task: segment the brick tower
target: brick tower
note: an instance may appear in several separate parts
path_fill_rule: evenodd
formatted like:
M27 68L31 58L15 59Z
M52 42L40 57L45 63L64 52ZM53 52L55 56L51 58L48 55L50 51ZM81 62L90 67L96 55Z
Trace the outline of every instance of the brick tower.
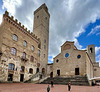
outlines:
M39 71L43 73L45 75L47 72L47 67L48 59L48 55L49 41L49 22L50 14L49 14L47 6L44 4L42 5L38 8L38 9L34 11L34 23L33 32L39 39L40 37L41 44L40 42L39 48L40 46L40 69L39 67L40 70Z

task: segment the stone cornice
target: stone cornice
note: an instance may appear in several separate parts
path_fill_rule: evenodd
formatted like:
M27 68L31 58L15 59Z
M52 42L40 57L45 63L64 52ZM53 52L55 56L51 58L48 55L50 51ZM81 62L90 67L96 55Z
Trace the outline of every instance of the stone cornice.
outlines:
M24 28L24 25L21 25L21 22L18 23L18 20L16 18L15 21L13 16L10 17L9 14L9 12L5 11L5 14L3 14L3 20L6 20L15 27L20 30L26 34L34 40L39 43L40 42L40 38L36 38L38 37L34 35L36 34L32 34L34 33L29 31L31 30L27 30L27 28Z

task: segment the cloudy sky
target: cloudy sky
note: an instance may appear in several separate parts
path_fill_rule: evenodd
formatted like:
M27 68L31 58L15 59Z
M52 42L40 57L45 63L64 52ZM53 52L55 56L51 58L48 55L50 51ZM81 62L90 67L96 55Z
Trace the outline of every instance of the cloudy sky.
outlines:
M51 63L53 59L52 58L58 54L59 52L60 54L60 46L66 41L74 41L77 48L80 49L86 49L87 45L94 44L95 44L96 56L96 62L100 62L100 0L0 0L0 24L2 20L2 16L5 11L6 10L10 12L10 15L12 15L28 28L28 29L32 31L33 29L33 13L38 7L44 3L46 3L47 6L49 10L50 15L50 19L49 40L49 62Z

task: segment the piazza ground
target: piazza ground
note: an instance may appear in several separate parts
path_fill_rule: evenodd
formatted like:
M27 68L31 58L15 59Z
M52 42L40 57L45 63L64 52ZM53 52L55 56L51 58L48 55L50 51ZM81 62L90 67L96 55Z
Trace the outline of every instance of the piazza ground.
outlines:
M47 92L47 89L46 91L48 84L36 84L28 83L30 84L26 83L0 83L0 92ZM71 90L70 92L100 92L100 86L73 86L72 85ZM67 89L67 85L54 85L54 86L52 89L50 86L51 91L50 89L50 92L68 92Z

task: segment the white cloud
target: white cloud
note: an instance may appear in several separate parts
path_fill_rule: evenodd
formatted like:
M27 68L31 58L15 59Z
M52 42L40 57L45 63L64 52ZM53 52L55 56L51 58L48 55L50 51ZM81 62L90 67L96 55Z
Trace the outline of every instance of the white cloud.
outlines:
M99 54L100 54L100 47L95 47L95 51L96 55Z
M81 34L86 31L84 29L87 24L91 22L95 22L96 20L96 19L100 18L100 0L66 0L57 0L55 4L54 1L54 0L20 0L3 0L3 8L7 8L8 11L13 15L27 27L29 28L27 29L33 30L33 13L41 4L46 3L46 4L48 7L50 14L50 21L49 42L49 55L52 56L56 56L59 52L60 54L60 46L67 40L71 41L75 41L75 44L80 50L82 47L79 43L77 39L80 35Z
M98 33L96 32L100 32L100 25L97 25L96 27L91 30L91 32L87 35L91 35L96 33L96 34L96 35L100 34L100 33Z
M8 11L12 14L10 15L14 15L16 10L15 10L17 6L18 8L21 4L21 0L3 0L3 4L2 9L6 8L7 10Z
M2 21L2 14L0 14L0 25Z

